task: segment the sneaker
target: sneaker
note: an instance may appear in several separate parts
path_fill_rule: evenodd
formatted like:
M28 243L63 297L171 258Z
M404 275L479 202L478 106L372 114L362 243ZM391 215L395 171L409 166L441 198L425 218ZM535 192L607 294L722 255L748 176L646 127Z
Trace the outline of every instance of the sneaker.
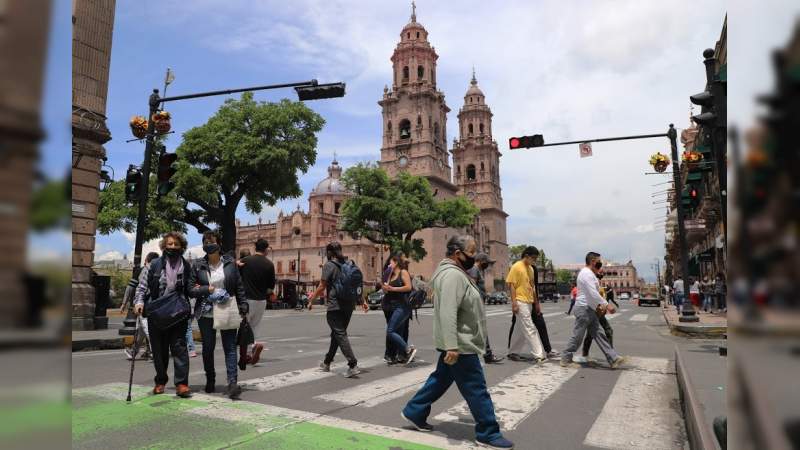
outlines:
M229 398L233 400L237 400L240 398L242 391L241 387L235 382L231 382L228 386L228 389L227 393Z
M347 378L352 378L360 374L361 372L360 368L358 366L354 366L348 368L344 376Z
M551 348L551 351L547 353L547 357L553 359L560 356L560 352L556 350L552 350Z
M512 361L521 362L529 362L534 360L534 358L521 355L513 353L507 354L507 358Z
M192 358L194 358L198 356L197 352L193 350L189 352L189 356Z
M580 368L580 364L576 363L576 362L563 359L560 360L560 365L561 367Z
M406 365L412 362L417 352L417 350L415 347L411 346L409 351L407 353L407 357L405 363L404 361L404 365Z
M514 449L514 444L510 441L501 436L491 441L482 441L477 438L475 442L480 446L491 448L500 449Z
M413 425L417 431L426 432L433 431L433 426L424 421L420 422L417 422L410 419L401 411L401 417Z
M495 355L493 354L487 354L484 359L485 363L488 364L501 364L504 359L504 357Z
M573 358L573 362L578 363L584 364L588 362L588 358L585 356L581 356L575 355Z
M251 357L250 357L248 362L252 365L254 365L259 361L260 355L262 351L264 348L263 344L257 343L256 343L253 348L253 352Z
M625 356L618 356L614 361L610 363L610 368L612 369L616 369L618 368L628 360Z
M383 358L384 362L388 365L392 365L397 363L397 360L394 358L388 356L384 356Z
M165 391L165 385L161 384L156 384L153 389L152 393L155 395L163 394Z
M324 361L322 363L321 361L319 366L321 371L324 372L330 372L330 366L329 362L327 365Z
M176 387L176 395L182 398L187 398L191 397L191 391L188 385L184 384L178 384Z

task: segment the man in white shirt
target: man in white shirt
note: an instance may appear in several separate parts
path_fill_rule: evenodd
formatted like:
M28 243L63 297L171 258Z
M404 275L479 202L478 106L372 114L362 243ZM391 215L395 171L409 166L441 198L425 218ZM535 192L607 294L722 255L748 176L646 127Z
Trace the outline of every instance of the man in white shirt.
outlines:
M678 314L681 314L682 306L684 298L684 283L681 277L679 275L675 281L674 280L673 287L674 301Z
M576 319L572 337L562 355L561 366L569 366L572 362L573 354L583 342L585 334L589 333L604 354L612 369L619 367L626 359L617 353L609 343L604 333L599 332L599 323L598 314L604 314L608 311L612 313L616 310L613 305L609 305L599 292L599 282L596 275L600 270L602 266L600 259L600 254L593 252L588 252L585 258L586 266L579 273L577 279L577 287L578 291L574 313Z

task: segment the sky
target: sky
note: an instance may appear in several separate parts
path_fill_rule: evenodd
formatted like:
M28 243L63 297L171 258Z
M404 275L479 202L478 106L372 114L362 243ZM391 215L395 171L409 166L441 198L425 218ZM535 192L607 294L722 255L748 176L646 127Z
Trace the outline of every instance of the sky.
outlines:
M553 142L666 132L671 122L680 130L689 126L690 105L688 96L702 91L705 81L702 52L718 40L726 12L725 3L719 0L658 2L625 1L609 2L510 1L499 4L477 1L445 2L419 0L416 20L425 27L438 54L438 84L450 109L447 143L457 137L457 113L470 82L472 66L493 114L493 136L502 151L500 173L509 244L531 244L545 250L556 264L579 263L588 250L599 251L606 259L622 262L632 259L646 279L654 279L654 262L664 256L664 231L654 225L665 213L654 204L652 194L663 189L667 175L647 175L649 154L670 152L667 138L593 144L594 156L580 159L577 145L517 151L508 151L508 137L543 133L546 142ZM167 66L176 74L169 95L316 79L320 82L347 82L346 97L305 103L328 121L319 135L317 164L299 179L305 195L264 209L261 218L273 221L280 210L307 209L307 193L324 177L335 152L342 166L380 159L381 111L377 103L392 78L390 57L411 14L410 1L292 1L196 0L190 3L174 0L145 1L117 2L107 109L108 123L113 139L104 146L117 179L123 178L128 164L142 164L143 144L124 142L131 138L128 123L131 116L146 113L148 95L154 87L161 89ZM174 102L169 107L175 132L166 145L170 151L179 145L180 134L207 121L228 96ZM105 259L132 254L133 234L97 235L96 258ZM764 49L786 42L787 32L744 46L744 56L731 51L740 61L757 54L765 59ZM789 23L787 16L742 6L755 23ZM292 90L256 92L256 100L296 99ZM70 30L66 23L54 24L53 49L62 47ZM769 88L769 72L763 69L747 87L754 92ZM753 94L738 99L740 120L746 120ZM44 166L53 173L67 164L60 157L48 157ZM190 226L189 244L199 254L199 236ZM258 221L241 206L238 216L244 223ZM63 61L53 54L49 71ZM47 86L58 84L50 74ZM66 0L55 7L63 10Z

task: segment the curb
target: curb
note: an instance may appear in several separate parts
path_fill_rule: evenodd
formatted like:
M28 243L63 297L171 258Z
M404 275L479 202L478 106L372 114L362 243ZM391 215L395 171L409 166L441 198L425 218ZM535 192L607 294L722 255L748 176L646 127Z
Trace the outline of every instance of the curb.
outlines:
M692 450L715 450L719 448L713 435L711 428L706 422L703 413L703 407L698 398L695 390L686 371L684 362L676 345L675 348L675 361L679 391L689 444Z
M673 335L676 335L691 338L716 339L722 338L728 331L727 325L723 326L717 325L697 325L679 324L670 323L666 315L666 310L662 308L662 314Z
M117 349L122 349L124 346L124 337L120 337L116 338L98 338L94 339L72 340L72 352L94 350Z

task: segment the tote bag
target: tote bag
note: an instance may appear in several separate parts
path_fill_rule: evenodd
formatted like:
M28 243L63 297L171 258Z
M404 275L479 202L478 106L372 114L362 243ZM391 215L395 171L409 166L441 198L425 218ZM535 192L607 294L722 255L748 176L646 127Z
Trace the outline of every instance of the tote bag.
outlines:
M241 319L235 297L230 297L225 303L215 303L213 306L213 328L216 330L225 330L238 329L242 319Z

